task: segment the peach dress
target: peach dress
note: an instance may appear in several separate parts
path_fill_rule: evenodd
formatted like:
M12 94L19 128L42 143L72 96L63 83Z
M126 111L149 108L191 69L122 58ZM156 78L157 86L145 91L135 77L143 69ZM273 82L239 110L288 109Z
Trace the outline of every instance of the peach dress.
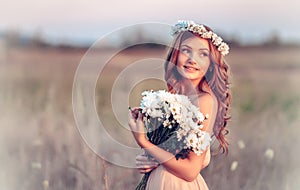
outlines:
M197 177L194 181L190 182L188 182L168 172L165 167L161 165L152 171L147 182L146 189L147 190L208 190L208 187L206 183L202 177L200 173L199 173ZM204 163L205 168L208 164L210 160L210 154L207 154Z

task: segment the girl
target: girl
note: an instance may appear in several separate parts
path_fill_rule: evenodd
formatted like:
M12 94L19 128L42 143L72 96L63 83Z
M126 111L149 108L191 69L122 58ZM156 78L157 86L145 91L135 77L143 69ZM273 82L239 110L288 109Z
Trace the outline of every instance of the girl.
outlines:
M229 68L224 59L224 55L228 54L229 48L208 26L195 24L193 21L179 21L173 28L174 39L165 63L165 78L169 92L181 94L188 96L193 103L198 106L201 112L210 116L204 123L204 129L217 139L220 145L218 148L227 154L228 148L228 144L225 138L227 122L229 118L228 113L228 109L231 102L231 95L229 91L229 83L228 79L229 73ZM177 159L170 153L153 144L146 138L142 118L142 114L138 112L138 108L129 111L128 117L129 125L132 131L134 137L139 146L149 153L155 160L150 160L145 156L141 155L137 157L137 163L140 173L144 173L151 172L146 187L147 190L177 190L175 189L194 190L198 189L204 190L209 189L199 172L210 163L210 147L198 157L192 150L185 159Z

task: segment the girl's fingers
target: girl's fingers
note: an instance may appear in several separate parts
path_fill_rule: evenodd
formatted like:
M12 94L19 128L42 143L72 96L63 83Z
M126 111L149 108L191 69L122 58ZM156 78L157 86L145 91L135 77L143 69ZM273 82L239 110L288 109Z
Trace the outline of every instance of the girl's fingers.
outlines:
M135 119L137 118L136 114L131 110L129 110L129 112L132 118Z
M129 108L129 112L130 111L133 118L135 120L138 118L139 114L139 108L137 107L133 107L135 108Z
M153 170L151 169L139 169L139 171L142 175L143 174L147 173Z
M150 166L144 167L139 167L136 169L141 170L152 170L158 167L156 164L155 166L151 166L150 168Z
M156 167L158 166L158 163L156 162L139 162L135 164L137 165L136 166L139 168L143 168Z
M143 116L141 112L138 112L138 118L141 119L143 118Z
M159 163L153 158L149 158L145 155L138 155L136 158L136 163L137 167L139 164L139 166L144 165L152 165L150 166L154 165L158 165Z
M137 168L144 169L152 168L156 168L159 164L158 162L151 160L150 160L146 157L145 159L145 156L137 156L136 160L136 164Z
M144 161L148 161L149 159L147 156L143 155L139 155L136 157L136 161L142 161L140 162Z
M128 116L128 121L129 125L135 124L135 121L130 110L129 109Z
M149 167L150 166L146 167L139 167L138 169L140 173L147 173L158 167L159 166L155 166Z

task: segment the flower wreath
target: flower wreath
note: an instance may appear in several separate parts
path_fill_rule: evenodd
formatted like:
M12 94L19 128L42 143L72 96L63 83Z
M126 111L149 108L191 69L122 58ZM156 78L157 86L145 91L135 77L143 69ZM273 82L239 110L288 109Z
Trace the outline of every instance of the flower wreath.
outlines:
M171 35L173 36L181 32L185 31L189 31L195 34L197 34L201 37L205 39L210 39L215 46L216 46L218 51L224 56L228 54L230 49L228 45L224 41L223 43L223 39L213 32L211 31L207 31L204 25L199 25L192 21L183 20L179 20L178 23L173 26L172 27Z

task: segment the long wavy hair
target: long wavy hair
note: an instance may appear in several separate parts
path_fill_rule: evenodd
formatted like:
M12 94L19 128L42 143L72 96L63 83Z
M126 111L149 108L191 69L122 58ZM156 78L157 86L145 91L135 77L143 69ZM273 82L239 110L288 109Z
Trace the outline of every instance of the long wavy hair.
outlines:
M211 40L207 40L209 44L210 52L210 64L208 69L202 80L200 82L198 86L200 92L213 93L217 100L217 105L218 107L215 122L213 126L213 134L219 142L218 152L228 153L228 142L224 136L228 134L228 130L225 128L230 118L229 113L229 107L231 103L231 93L229 89L229 81L230 71L229 67L224 58L214 45L212 44ZM165 80L166 80L169 92L174 93L184 94L188 95L192 89L191 90L191 85L188 84L187 80L182 77L178 72L176 66L180 47L182 42L187 39L196 36L201 37L198 35L188 31L184 31L176 35L169 50L165 64ZM209 27L205 26L208 31L212 31ZM211 91L207 89L207 85L210 87Z

